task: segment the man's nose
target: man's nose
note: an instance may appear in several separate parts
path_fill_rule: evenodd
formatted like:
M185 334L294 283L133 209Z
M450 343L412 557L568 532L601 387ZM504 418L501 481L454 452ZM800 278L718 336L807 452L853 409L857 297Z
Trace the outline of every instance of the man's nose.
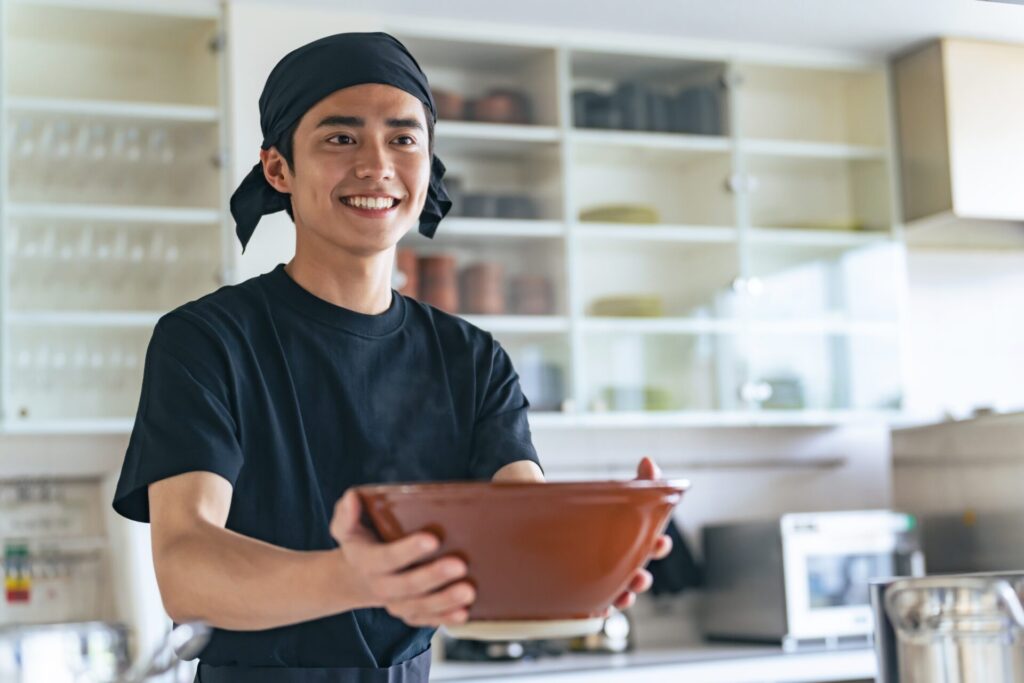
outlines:
M378 144L366 144L359 150L356 166L356 176L362 178L378 178L385 179L394 176L394 164L391 158L390 151L384 143Z

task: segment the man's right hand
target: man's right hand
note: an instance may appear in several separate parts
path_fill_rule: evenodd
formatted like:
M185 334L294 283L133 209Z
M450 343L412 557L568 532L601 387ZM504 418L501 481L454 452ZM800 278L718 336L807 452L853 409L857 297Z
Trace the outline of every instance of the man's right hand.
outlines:
M366 607L384 607L389 614L414 627L432 627L464 623L468 617L468 608L476 596L473 586L467 581L458 581L467 575L466 563L457 557L443 557L414 568L409 567L423 561L438 548L439 540L431 533L419 532L390 543L383 543L360 521L362 508L358 495L350 488L336 504L330 527L331 534L340 545L338 555L346 570L338 575L348 577L360 605Z

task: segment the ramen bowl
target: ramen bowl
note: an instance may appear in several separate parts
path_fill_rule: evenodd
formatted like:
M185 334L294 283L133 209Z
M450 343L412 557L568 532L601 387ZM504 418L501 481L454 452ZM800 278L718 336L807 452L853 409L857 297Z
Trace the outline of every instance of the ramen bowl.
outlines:
M446 629L455 636L482 639L505 639L560 637L594 632L601 627L604 612L628 586L635 573L647 562L676 505L689 485L686 481L635 480L537 483L503 482L453 482L365 485L355 488L369 518L382 540L389 542L419 531L431 532L441 540L440 548L429 558L452 555L462 558L468 565L468 579L477 593L466 624Z

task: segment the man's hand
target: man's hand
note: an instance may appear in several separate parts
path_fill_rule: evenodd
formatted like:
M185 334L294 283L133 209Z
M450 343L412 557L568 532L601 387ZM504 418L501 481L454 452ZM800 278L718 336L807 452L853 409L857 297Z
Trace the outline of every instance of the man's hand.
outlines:
M432 534L424 532L412 534L391 543L382 543L360 521L362 507L357 494L351 488L336 504L330 528L332 535L340 545L339 554L347 570L338 574L349 577L361 607L384 607L388 613L411 626L432 627L464 623L468 617L468 608L477 596L470 582L458 580L466 576L467 568L465 562L455 557L444 557L414 568L409 567L423 561L439 547L439 540Z
M651 575L646 569L640 568L633 577L626 589L613 603L616 608L625 609L635 604L636 594L647 591L651 587L652 579ZM662 473L655 463L648 457L644 457L639 463L637 473L637 479L653 480L662 478ZM650 556L651 559L662 559L670 553L672 548L672 542L670 536L662 535L656 540Z

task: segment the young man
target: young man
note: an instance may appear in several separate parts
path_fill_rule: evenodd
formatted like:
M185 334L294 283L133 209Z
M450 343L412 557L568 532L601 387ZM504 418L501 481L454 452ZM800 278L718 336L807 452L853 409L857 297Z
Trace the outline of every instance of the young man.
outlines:
M382 33L347 33L318 40L287 55L270 74L259 104L264 138L259 161L231 199L243 249L261 215L286 208L295 220L297 253L287 265L184 305L162 317L149 344L139 409L113 504L118 513L151 524L155 568L165 608L174 620L205 619L216 628L202 655L197 679L205 683L427 681L430 639L437 625L462 623L475 596L463 561L449 557L418 565L439 543L425 532L385 545L361 523L361 508L350 487L367 482L476 479L544 481L527 423L528 404L508 356L490 334L390 289L395 243L414 224L430 236L450 206L442 182L445 167L433 154L434 103L420 66L397 40ZM651 581L642 571L616 604L626 607ZM640 476L657 477L653 462L643 462ZM651 554L663 557L669 545L662 539Z

